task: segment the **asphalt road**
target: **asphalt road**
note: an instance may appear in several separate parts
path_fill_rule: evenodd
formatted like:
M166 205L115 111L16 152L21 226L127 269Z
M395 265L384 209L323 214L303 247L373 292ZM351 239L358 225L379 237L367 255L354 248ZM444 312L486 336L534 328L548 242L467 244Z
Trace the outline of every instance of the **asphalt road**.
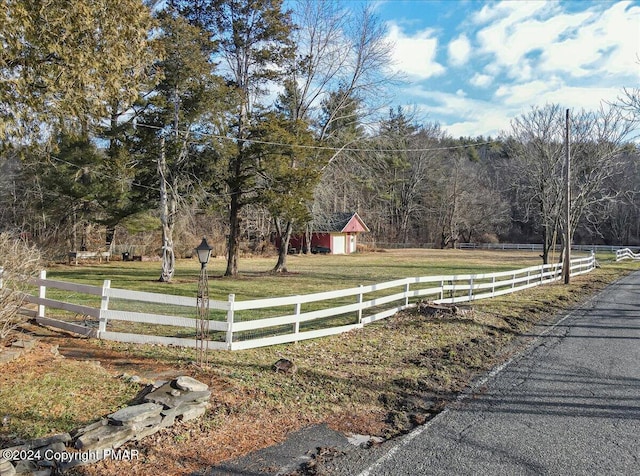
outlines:
M429 423L400 439L374 449L353 451L324 465L321 474L342 475L517 475L540 474L567 475L640 475L640 271L613 285L551 327L539 333L531 346L521 355L486 377L472 393L452 404Z

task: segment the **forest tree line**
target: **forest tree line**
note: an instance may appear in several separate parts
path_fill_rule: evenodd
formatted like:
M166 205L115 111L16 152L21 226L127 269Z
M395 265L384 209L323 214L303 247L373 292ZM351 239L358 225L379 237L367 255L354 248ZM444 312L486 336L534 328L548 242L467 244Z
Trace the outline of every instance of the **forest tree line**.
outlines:
M401 79L388 72L392 47L385 39L385 30L372 9L350 10L337 0L299 0L293 10L285 10L282 0L170 0L162 2L91 0L38 2L11 0L0 14L0 33L4 48L0 53L0 229L37 243L52 259L65 256L68 251L101 247L115 234L117 242L148 242L148 251L162 256L161 281L172 280L176 256L188 255L204 234L227 259L226 275L236 275L242 251L263 251L277 237L275 271L285 271L291 234L308 232L334 212L357 211L371 230L363 239L373 246L386 243L454 248L460 242L512 241L543 243L545 262L552 246L562 241L565 110L558 104L534 105L498 137L451 138L438 124L421 121L410 108L389 108L388 87ZM619 104L605 104L597 111L571 110L572 226L574 243L640 244L640 151L632 140L639 111L637 89L622 90Z

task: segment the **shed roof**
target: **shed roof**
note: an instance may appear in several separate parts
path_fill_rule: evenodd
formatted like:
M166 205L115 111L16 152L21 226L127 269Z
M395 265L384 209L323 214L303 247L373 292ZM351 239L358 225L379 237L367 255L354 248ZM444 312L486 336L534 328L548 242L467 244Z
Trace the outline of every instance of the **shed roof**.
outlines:
M327 216L322 220L317 219L314 224L313 231L322 233L337 232L345 233L350 232L366 232L370 231L364 222L356 212L338 212Z

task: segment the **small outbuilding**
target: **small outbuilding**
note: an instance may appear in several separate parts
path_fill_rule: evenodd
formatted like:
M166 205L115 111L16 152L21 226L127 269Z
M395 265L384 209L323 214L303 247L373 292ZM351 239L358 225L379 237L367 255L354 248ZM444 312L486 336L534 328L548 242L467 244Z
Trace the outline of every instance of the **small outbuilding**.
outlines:
M358 214L354 212L342 212L329 215L323 220L318 219L314 222L311 234L311 251L315 253L348 254L356 252L358 235L364 232L369 232L368 228L364 222ZM304 235L296 235L291 237L290 246L298 250L304 249L306 244L306 239Z

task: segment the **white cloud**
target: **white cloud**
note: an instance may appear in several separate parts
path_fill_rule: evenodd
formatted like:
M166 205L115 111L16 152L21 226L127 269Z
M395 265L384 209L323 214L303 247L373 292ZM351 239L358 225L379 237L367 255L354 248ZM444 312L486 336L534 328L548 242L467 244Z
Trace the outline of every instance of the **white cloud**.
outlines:
M452 137L475 137L481 135L485 137L498 137L509 123L509 117L501 109L485 109L482 114L478 114L474 120L454 122L443 125L443 129L447 131Z
M569 37L555 43L552 48L546 49L542 55L540 66L545 71L563 71L576 77L591 76L596 70L609 75L627 75L640 77L640 69L635 62L640 52L640 7L632 5L628 2L620 2L603 11L594 11L572 31Z
M394 64L391 66L398 71L406 74L415 79L425 79L445 73L445 68L435 60L437 50L438 40L430 29L417 32L412 36L405 35L398 25L392 22L389 25L389 32L387 38L394 46L393 51Z
M444 130L454 136L496 135L507 129L512 119L529 111L532 106L558 104L568 108L595 110L605 101L615 101L623 87L636 87L640 82L640 6L638 1L572 3L575 8L567 9L565 2L520 0L485 4L480 11L465 19L463 33L448 40L443 32L437 31L447 46L448 66L462 66L465 74L448 75L434 80L433 75L444 73L444 67L435 61L437 44L435 30L425 30L409 37L398 28L393 31L396 40L405 52L421 51L420 61L432 66L421 73L423 82L415 81L412 89L404 89L400 95L404 101L413 101L426 117L439 121ZM402 57L408 65L404 71L413 71L418 77L415 54Z
M491 22L499 18L509 18L516 22L522 19L530 17L537 12L546 10L550 6L552 2L537 1L504 1L485 5L481 10L473 15L472 21L477 24L481 24Z
M501 85L495 92L495 97L508 106L529 105L539 103L540 99L546 95L562 88L563 84L558 78L551 78L547 80L536 80L525 83L506 85Z
M470 80L470 84L476 87L481 88L485 88L489 86L493 83L493 76L485 74L480 73L476 73Z
M471 44L467 36L463 34L454 40L449 43L448 48L449 59L450 63L456 66L464 65L468 60L470 56L471 50Z
M475 17L476 23L484 23L483 27L476 33L481 52L493 58L494 69L501 68L510 78L521 81L528 81L541 73L565 74L580 78L592 76L595 71L607 74L638 75L638 68L633 63L639 52L640 36L640 8L628 2L597 4L593 7L577 13L562 13L562 3L555 2L522 1L518 2L504 2L485 6Z

